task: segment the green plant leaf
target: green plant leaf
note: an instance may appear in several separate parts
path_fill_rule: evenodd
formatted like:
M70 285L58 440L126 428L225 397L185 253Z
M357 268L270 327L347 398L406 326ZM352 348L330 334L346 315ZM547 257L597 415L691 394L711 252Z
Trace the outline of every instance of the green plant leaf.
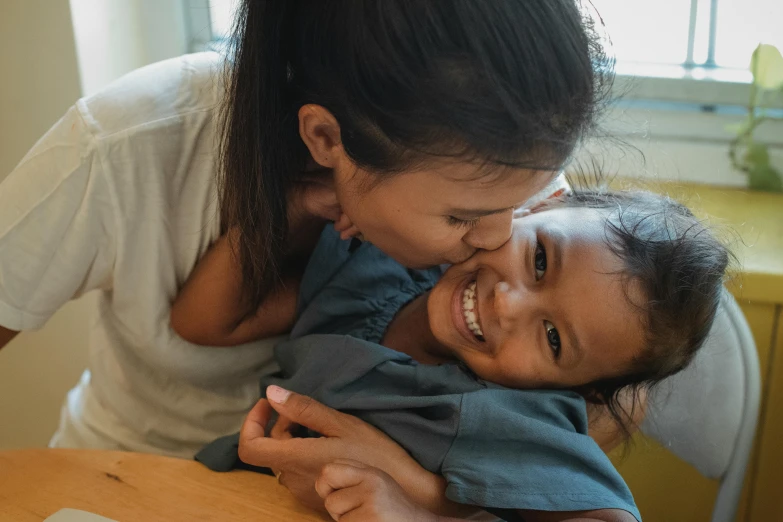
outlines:
M744 162L755 168L764 167L770 167L770 159L768 149L766 145L760 144L755 142L751 142L747 144L744 156Z
M753 74L755 84L764 89L773 90L783 88L783 57L780 52L775 46L767 44L760 44L753 53L751 60L750 69Z
M747 116L741 121L736 123L724 125L724 129L728 132L730 132L739 136L746 133L750 127L752 122L751 117Z
M752 167L748 174L748 185L749 189L776 192L783 192L783 184L779 172L769 165L758 165Z

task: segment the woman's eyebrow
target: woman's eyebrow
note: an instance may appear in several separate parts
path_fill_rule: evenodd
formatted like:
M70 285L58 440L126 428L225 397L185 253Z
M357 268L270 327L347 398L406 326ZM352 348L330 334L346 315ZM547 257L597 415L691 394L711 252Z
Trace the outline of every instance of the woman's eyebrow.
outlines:
M503 213L513 209L513 207L506 207L508 208L494 209L477 209L455 208L450 209L447 214L451 215L469 218L476 218Z

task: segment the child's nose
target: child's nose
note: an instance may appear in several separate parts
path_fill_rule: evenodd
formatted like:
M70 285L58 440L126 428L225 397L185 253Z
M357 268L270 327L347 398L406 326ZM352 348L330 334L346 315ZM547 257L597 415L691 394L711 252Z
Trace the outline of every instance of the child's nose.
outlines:
M515 324L522 320L525 314L525 310L531 306L532 296L520 285L513 285L505 281L499 281L494 288L494 308L501 329L508 331L514 328Z

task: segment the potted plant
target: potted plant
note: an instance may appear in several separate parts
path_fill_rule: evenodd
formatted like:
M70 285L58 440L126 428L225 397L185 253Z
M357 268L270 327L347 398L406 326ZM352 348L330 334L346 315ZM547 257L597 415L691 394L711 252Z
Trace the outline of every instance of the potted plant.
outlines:
M783 58L780 52L774 45L760 44L753 53L750 68L753 78L750 88L750 95L747 118L740 124L731 128L737 134L730 144L729 155L734 168L743 172L748 176L748 187L752 189L771 191L783 191L783 183L781 177L781 167L773 165L770 158L768 145L757 141L753 135L759 126L771 120L783 121L783 110L774 108L775 101L783 100Z

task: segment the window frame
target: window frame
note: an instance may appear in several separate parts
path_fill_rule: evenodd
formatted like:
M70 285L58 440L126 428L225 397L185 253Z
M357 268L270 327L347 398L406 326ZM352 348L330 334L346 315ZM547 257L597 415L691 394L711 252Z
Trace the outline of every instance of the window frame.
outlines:
M718 184L739 185L745 183L742 175L731 171L727 156L728 146L735 134L726 128L744 120L750 93L751 75L749 71L717 67L715 63L715 47L718 0L710 0L709 43L706 61L701 64L693 63L697 19L695 15L699 0L691 0L691 13L687 60L681 65L667 65L618 63L612 95L618 100L609 111L603 127L605 134L625 140L638 150L642 156L666 155L665 148L670 146L680 151L680 158L689 154L703 158L704 171L691 180L689 172L677 173L678 179L711 183L711 171L720 170ZM215 37L211 26L209 0L183 0L185 7L190 51L219 50L226 44ZM783 155L783 121L772 121L759 128L756 135L759 141L769 144L774 155ZM783 103L779 102L772 107L783 111Z
M210 10L210 0L181 0L183 4L183 8L186 24L186 30L189 51L193 53L206 51L211 49L216 39L212 28Z

